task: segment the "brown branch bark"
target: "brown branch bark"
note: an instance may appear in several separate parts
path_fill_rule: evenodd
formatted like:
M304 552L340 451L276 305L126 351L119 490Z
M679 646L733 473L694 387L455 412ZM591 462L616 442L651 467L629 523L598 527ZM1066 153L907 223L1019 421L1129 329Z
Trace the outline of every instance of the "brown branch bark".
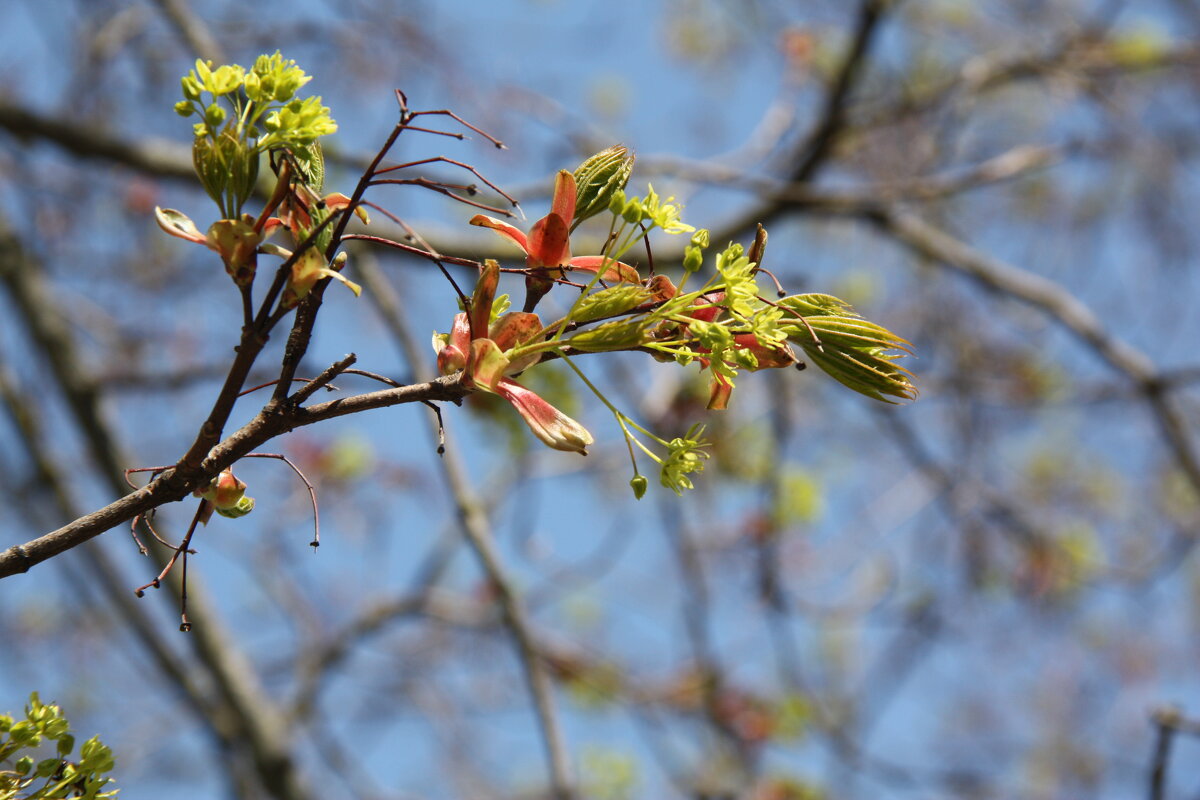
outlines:
M183 499L194 490L204 485L224 468L274 438L297 428L337 417L369 410L422 401L458 401L470 391L460 384L458 376L450 376L429 382L337 399L306 408L279 407L273 412L262 412L215 447L199 466L199 478L185 478L174 469L168 470L146 486L78 519L59 529L0 553L0 578L28 571L31 567L89 540L134 517L165 504Z

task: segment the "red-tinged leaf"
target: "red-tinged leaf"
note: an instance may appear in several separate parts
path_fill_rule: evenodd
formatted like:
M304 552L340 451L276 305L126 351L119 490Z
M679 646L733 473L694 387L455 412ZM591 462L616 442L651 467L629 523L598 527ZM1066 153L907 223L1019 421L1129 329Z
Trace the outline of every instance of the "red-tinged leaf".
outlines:
M699 296L693 303L693 309L688 310L687 315L699 321L706 322L712 322L723 310L720 304L725 300L725 292L716 292Z
M470 376L473 383L479 388L493 392L497 391L497 386L510 363L493 340L482 338L471 341Z
M735 347L748 350L754 354L757 360L757 365L754 370L769 368L782 368L792 366L797 360L792 350L787 345L769 346L764 346L753 333L746 333L734 335Z
M456 347L464 353L468 351L471 338L470 324L466 313L460 313L455 315L451 331L449 344Z
M279 228L284 227L284 223L280 218L272 216L272 217L267 218L263 224L260 231L262 237L266 238L272 235Z
M678 290L668 276L659 274L652 276L647 283L647 288L651 293L651 299L656 302L665 302L673 298L678 294Z
M718 373L714 373L710 386L710 397L707 406L708 410L726 410L730 396L734 387L725 376Z
M510 224L486 215L479 214L470 219L469 224L481 227L489 228L515 244L527 253L529 249L525 233Z
M206 239L189 217L174 209L165 209L155 206L155 218L157 223L162 230L170 235L195 243L206 244Z
M532 391L509 379L502 379L497 386L496 392L510 402L535 435L545 444L554 449L579 453L586 456L586 447L595 440L582 425L563 413Z
M499 263L489 258L484 264L474 290L469 311L470 315L470 327L472 334L472 338L487 338L491 313L499 276Z
M344 194L335 192L325 196L322 200L327 211L336 211L348 208L350 206L351 198ZM370 225L370 219L364 207L360 204L354 208L354 212L365 225Z
M570 261L569 234L568 222L556 214L552 213L538 221L531 230L528 242L528 250L527 267L533 268L542 267L557 267L564 266Z
M572 173L566 170L560 170L556 177L555 186L551 209L551 214L560 217L565 224L569 225L573 218L575 213L577 194L576 182ZM547 264L547 266L558 266L561 264Z
M570 259L567 263L571 268L595 273L603 267L604 271L601 278L609 282L622 282L641 283L641 278L635 267L600 256L581 256Z
M503 352L527 343L541 331L543 326L538 315L534 313L518 312L510 312L499 317L491 326L489 336Z
M437 351L437 364L440 375L449 375L457 372L465 368L466 362L466 356L463 351L453 345L444 345Z

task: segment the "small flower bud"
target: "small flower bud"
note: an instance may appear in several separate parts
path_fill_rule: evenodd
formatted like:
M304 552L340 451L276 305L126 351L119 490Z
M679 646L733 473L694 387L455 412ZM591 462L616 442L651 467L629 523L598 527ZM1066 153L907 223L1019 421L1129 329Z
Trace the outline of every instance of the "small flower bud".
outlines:
M626 222L632 224L636 224L644 219L644 211L642 199L636 197L627 201L621 213Z
M623 212L626 202L626 197L623 190L616 190L611 196L609 202L609 211L615 215L619 215Z
M183 100L178 102L173 106L176 113L183 117L187 117L191 115L193 111L193 106L191 100Z
M710 231L702 228L695 231L692 236L690 243L694 246L700 248L707 248L710 243Z
M209 128L215 130L226 120L226 110L216 103L208 105L205 111L205 121Z
M183 95L187 100L194 101L199 101L201 94L201 87L193 72L181 79L181 86Z
M694 245L690 245L685 248L685 253L682 264L685 271L690 272L695 272L699 270L703 263L703 252L700 247Z
M630 480L630 484L636 499L641 499L646 493L648 485L648 480L645 476L637 475Z
M248 98L254 102L263 102L264 99L261 92L261 76L252 71L244 76L243 83L243 87Z
M218 514L231 518L242 517L254 509L254 499L245 495L246 484L234 476L231 468L226 467L205 489L195 491L194 495L204 498Z

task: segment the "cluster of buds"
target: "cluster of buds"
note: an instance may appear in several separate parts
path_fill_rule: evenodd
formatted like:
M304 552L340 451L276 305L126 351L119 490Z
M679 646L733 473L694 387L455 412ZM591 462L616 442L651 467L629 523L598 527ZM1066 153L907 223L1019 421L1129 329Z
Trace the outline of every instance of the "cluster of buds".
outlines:
M203 234L188 216L177 210L156 208L156 221L166 233L205 246L219 254L231 279L245 292L254 281L259 253L269 253L291 261L291 268L280 301L281 311L294 307L323 278L339 280L358 295L362 289L341 275L346 255L338 253L331 262L325 255L332 236L331 225L322 225L331 214L346 210L351 200L340 192L320 197L325 167L318 138L338 130L319 97L299 98L295 93L311 80L294 62L276 54L259 57L250 70L234 64L213 68L209 62L197 61L194 69L181 80L184 99L175 105L178 114L202 118L194 125L193 161L202 185L219 206L222 214ZM258 218L240 212L256 185L261 158L266 152L277 156L275 191ZM265 241L280 228L287 229L296 245L307 242L301 253ZM361 207L354 210L366 220Z
M184 99L175 105L176 112L185 117L196 116L201 120L194 125L193 159L196 171L206 191L220 207L225 219L236 219L253 191L258 177L260 155L275 149L288 149L305 159L309 147L321 136L336 132L337 126L319 97L298 98L295 93L312 79L294 63L276 54L260 56L249 70L239 65L226 65L213 69L211 62L197 61L194 68L181 82Z

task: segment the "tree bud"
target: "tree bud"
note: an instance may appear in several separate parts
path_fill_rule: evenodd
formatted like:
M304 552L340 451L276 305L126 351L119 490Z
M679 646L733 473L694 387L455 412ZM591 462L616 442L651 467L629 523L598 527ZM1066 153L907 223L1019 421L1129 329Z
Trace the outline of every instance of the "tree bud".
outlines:
M577 197L574 216L571 226L572 230L585 220L607 209L615 193L623 190L629 179L636 156L621 144L606 149L588 158L573 172L577 188Z

